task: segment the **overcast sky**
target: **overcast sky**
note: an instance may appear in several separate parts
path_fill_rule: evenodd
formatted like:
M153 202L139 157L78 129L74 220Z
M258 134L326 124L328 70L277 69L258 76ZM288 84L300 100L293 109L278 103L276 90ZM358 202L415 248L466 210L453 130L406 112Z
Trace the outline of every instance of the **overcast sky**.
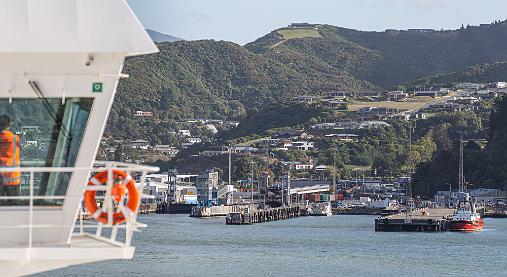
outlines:
M189 40L204 39L227 40L242 44L248 43L276 29L294 22L325 23L348 28L371 31L382 31L386 29L426 28L441 29L457 29L463 24L477 25L481 23L489 23L495 20L507 20L507 0L127 0L145 27Z

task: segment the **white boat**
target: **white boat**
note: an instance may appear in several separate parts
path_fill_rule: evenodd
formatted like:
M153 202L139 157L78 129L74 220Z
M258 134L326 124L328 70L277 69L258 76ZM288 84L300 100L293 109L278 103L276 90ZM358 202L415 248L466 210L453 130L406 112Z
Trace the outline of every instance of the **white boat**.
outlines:
M0 115L8 115L12 122L11 131L18 133L21 141L21 167L15 169L22 172L21 196L0 196L0 276L17 276L31 274L79 264L115 259L132 259L135 249L132 243L133 233L144 226L136 221L137 213L127 211L120 200L114 208L110 193L114 188L112 177L107 179L107 183L94 186L86 186L90 176L98 172L120 169L133 176L138 176L142 188L146 173L159 171L154 167L108 162L96 162L95 158L114 98L119 80L127 76L121 72L126 57L157 52L158 50L124 0L0 0ZM125 217L125 223L113 224L112 212L107 213L103 223L79 221L84 190L105 191L104 210L109 211L120 207ZM9 172L4 167L0 172Z
M332 216L332 212L331 205L330 203L322 203L318 204L316 203L308 206L308 214L311 216Z
M462 193L462 197L463 199L459 201L458 206L456 210L453 214L448 227L449 231L464 232L468 232L481 231L485 225L483 220L477 210L475 201L473 201L468 193Z

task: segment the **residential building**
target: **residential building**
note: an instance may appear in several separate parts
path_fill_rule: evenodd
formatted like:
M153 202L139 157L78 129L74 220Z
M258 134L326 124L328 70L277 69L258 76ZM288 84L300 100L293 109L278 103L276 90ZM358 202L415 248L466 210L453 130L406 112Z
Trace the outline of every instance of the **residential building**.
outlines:
M335 108L341 110L347 110L348 108L348 104L347 102L340 99L323 99L321 102L323 105L328 107Z
M318 123L320 124L316 124L312 126L311 125L311 129L319 129L317 130L331 129L335 128L336 124L337 123Z
M382 107L363 107L358 110L357 113L361 114L378 115L390 115L408 111L407 109L394 108Z
M153 115L153 113L151 112L139 111L135 111L134 116L137 117L152 117Z
M243 154L254 153L259 151L259 149L254 147L248 146L233 146L231 149L232 153L239 154Z
M156 151L168 153L168 152L172 152L175 148L170 145L155 145L154 150Z
M368 129L382 127L387 127L391 126L391 125L383 121L365 121L361 123L360 122L359 128L362 129Z
M292 142L292 144L289 148L289 149L298 150L304 150L302 151L313 150L314 148L314 142L302 141L295 141L297 142Z
M507 88L507 82L497 82L494 84L495 88Z
M355 95L356 98L364 98L372 100L378 100L381 96L382 95L381 92L373 91L363 91L361 92L357 92Z
M325 137L332 137L336 138L340 141L349 142L354 142L358 140L359 136L360 135L354 134L327 134L329 135L325 135Z
M213 147L212 149L206 150L199 152L199 156L202 157L206 157L210 158L211 157L215 157L227 154L229 153L229 150L226 148L228 147Z
M346 99L349 93L345 91L330 91L332 92L327 92L326 95L327 98L343 99Z
M406 101L406 100L408 97L408 93L401 91L392 91L388 93L388 100L391 101Z
M192 138L187 138L185 141L188 143L193 144L197 144L202 142L201 138L191 137Z
M304 23L293 23L289 25L288 28L297 29L308 29L315 28L319 25L316 24Z
M328 166L324 165L320 165L316 167L315 168L316 171L324 172L328 170Z
M418 91L414 92L414 96L419 97L433 97L435 98L439 96L439 92L437 91L430 90L428 91Z
M218 130L214 124L208 124L206 125L205 125L208 129L210 131L214 134L217 134L218 132Z
M461 83L457 85L456 86L457 89L467 89L478 90L484 86L483 84L479 84L475 83L465 82L466 83Z
M308 95L304 95L302 96L298 96L294 97L294 101L299 103L303 103L310 104L318 102L318 97Z
M314 166L313 164L308 164L298 163L294 165L294 169L297 171L304 171L311 170L315 167Z
M191 135L190 131L185 129L180 129L182 130L178 130L178 134L182 136L188 137L192 136Z
M150 147L150 145L148 141L139 139L131 142L131 147L135 149L137 149L148 150Z

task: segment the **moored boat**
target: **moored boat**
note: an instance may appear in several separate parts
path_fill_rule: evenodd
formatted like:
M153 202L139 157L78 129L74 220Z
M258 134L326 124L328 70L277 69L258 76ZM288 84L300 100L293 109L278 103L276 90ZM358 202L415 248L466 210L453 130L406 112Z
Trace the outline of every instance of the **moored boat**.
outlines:
M459 202L457 209L452 216L452 218L450 221L448 230L450 231L473 232L482 230L484 227L484 222L480 215L477 211L475 204L470 198L469 194L465 194L463 200Z

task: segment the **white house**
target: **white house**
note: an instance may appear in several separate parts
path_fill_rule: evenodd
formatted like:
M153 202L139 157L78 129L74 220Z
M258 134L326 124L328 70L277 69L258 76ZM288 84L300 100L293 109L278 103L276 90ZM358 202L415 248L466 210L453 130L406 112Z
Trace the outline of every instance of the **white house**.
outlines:
M190 137L192 138L187 138L185 141L188 143L193 144L197 144L202 142L201 138Z
M302 150L305 151L314 149L314 142L302 141L298 141L296 142L292 142L292 145L289 147L292 149L298 150Z
M191 134L189 130L183 129L182 130L178 130L178 134L182 136L189 137L191 136Z

